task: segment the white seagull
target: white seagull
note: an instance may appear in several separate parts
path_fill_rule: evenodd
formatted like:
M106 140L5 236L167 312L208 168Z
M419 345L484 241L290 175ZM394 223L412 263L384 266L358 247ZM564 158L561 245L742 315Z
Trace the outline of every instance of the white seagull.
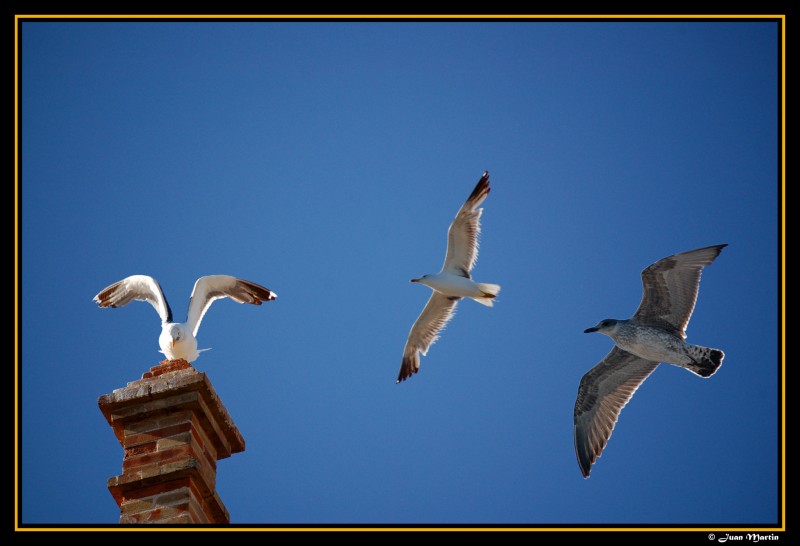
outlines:
M579 465L584 478L588 478L593 464L601 454L611 435L621 411L639 387L661 362L682 367L704 378L711 377L721 365L724 355L722 350L687 344L685 331L696 303L702 269L714 261L726 244L722 244L685 252L661 259L642 271L643 296L638 309L632 317L626 320L604 319L584 333L598 332L613 338L615 345L602 361L583 376L580 383L574 410L574 444Z
M405 347L397 382L403 381L420 370L420 351L424 356L430 347L438 338L440 332L452 317L458 302L465 296L488 307L493 307L493 300L500 291L500 286L495 284L477 283L472 280L470 272L474 266L478 255L481 213L483 209L479 208L490 192L488 172L484 172L471 194L458 212L448 231L448 244L445 260L440 272L436 274L429 274L410 281L422 284L432 288L433 292L422 312L411 328Z
M201 276L196 282L191 295L186 322L180 323L173 322L172 313L161 288L154 278L144 275L133 275L109 286L92 298L101 307L122 307L134 300L145 301L151 304L156 310L162 320L162 331L159 337L160 351L170 360L182 359L192 362L198 358L199 353L208 349L198 349L196 336L203 317L211 304L217 299L230 298L239 303L261 305L263 301L276 300L276 293L258 284L226 275Z

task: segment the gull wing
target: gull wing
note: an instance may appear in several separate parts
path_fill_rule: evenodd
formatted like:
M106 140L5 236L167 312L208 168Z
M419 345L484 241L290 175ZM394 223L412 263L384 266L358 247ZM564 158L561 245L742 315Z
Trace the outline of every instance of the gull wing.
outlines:
M479 208L490 192L488 170L482 176L466 201L459 210L448 231L448 242L446 256L442 270L460 276L471 278L470 273L477 259L479 243L481 208Z
M681 253L661 259L642 271L643 297L633 318L641 323L675 332L685 338L685 331L695 306L698 293L702 269L713 262L727 244L706 247Z
M577 459L583 476L588 479L593 464L603 451L610 438L620 413L638 388L660 363L643 359L615 346L604 359L582 377L579 387L574 410L574 442Z
M108 307L116 308L124 306L135 300L148 302L154 307L163 323L172 322L172 312L160 286L152 277L144 275L133 275L109 286L92 298L101 308Z
M197 280L193 289L189 305L187 323L187 327L195 337L203 317L209 307L215 300L223 298L230 298L238 303L260 305L265 301L270 301L276 299L276 293L260 285L228 275L212 275L202 277Z
M453 316L458 302L462 298L446 296L434 291L420 315L411 328L405 348L400 370L397 380L398 383L408 378L420 369L420 351L424 356L430 347L438 338L440 333Z

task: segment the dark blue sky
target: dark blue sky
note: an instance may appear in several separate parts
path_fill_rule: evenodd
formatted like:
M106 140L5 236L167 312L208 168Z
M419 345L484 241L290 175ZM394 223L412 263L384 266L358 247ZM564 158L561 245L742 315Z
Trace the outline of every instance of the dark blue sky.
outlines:
M257 308L221 300L211 307L198 334L200 347L211 347L193 365L207 374L246 441L246 451L218 463L218 491L235 524L651 525L774 525L780 517L779 184L779 24L773 21L575 22L26 22L22 23L20 235L21 277L21 522L29 524L116 524L120 515L105 482L121 472L122 450L97 406L98 397L126 385L160 361L158 315L144 302L113 310L96 308L92 295L131 274L150 274L160 282L177 318L183 320L193 283L201 275L224 273L254 281L276 291L279 299ZM582 333L603 318L631 316L641 299L641 269L667 255L723 242L730 244L704 274L687 341L726 351L721 371L706 381L674 366L661 365L624 409L607 449L586 481L582 478L573 449L572 412L580 378L612 348L610 338ZM408 331L429 297L429 289L407 281L442 267L448 225L484 170L491 173L492 191L484 205L481 251L473 276L503 287L494 309L465 300L415 376L398 386L395 381Z

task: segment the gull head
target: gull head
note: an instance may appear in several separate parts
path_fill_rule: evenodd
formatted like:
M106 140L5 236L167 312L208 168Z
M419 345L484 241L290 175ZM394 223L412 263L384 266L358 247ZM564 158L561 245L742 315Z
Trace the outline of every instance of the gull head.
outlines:
M172 324L169 329L169 335L171 339L171 346L174 347L175 343L179 343L183 339L183 335L182 328L177 324Z
M586 333L598 332L606 335L610 335L616 332L618 325L620 321L613 319L604 319L599 322L596 326L588 328L583 332Z
M431 283L430 285L432 278L433 280L434 275L427 274L418 278L412 279L411 278L410 282L422 284L428 286L432 288Z

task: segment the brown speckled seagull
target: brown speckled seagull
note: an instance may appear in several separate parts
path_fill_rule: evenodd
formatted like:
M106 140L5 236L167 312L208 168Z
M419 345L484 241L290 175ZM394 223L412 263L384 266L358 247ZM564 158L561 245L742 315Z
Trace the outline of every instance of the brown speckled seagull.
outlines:
M574 440L577 459L584 478L588 478L593 464L603 451L611 435L621 411L639 387L661 362L680 366L704 378L711 377L721 365L725 354L721 350L687 344L685 331L696 303L702 269L714 261L726 244L722 244L693 250L667 257L654 263L642 271L643 297L634 316L627 320L605 319L593 327L586 329L585 333L598 332L613 338L615 345L602 361L583 376L580 382L574 410Z

